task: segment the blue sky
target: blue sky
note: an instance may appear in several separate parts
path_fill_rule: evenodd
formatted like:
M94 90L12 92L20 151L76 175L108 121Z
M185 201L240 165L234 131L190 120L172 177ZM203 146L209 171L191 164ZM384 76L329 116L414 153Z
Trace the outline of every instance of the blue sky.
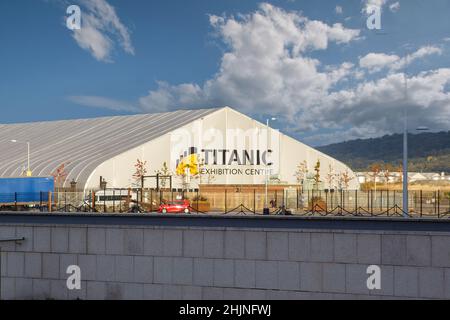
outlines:
M0 93L1 123L78 118L175 110L181 108L201 108L228 105L260 120L276 115L279 119L274 126L314 146L343 140L376 136L400 131L399 116L405 104L410 110L410 127L425 125L435 130L450 130L450 0L375 0L319 1L291 0L268 1L238 0L170 0L166 1L126 0L6 0L0 2ZM66 9L71 4L79 4L82 14L82 29L74 32L65 27ZM382 30L369 30L366 25L368 4L382 7ZM402 91L405 55L409 55L407 72L411 89L407 102Z

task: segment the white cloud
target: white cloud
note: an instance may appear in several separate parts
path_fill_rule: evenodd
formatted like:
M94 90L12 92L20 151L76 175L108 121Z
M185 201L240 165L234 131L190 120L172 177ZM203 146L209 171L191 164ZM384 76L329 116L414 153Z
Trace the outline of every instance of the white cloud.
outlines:
M286 130L299 133L303 132L308 134L307 142L316 144L343 139L373 136L396 131L405 105L404 92L404 75L401 71L405 60L402 56L379 53L371 53L359 59L359 68L346 60L338 65L325 65L310 56L314 51L326 49L331 42L342 46L358 39L359 31L346 28L340 24L328 25L320 21L313 21L296 12L289 12L264 3L256 12L238 18L211 16L210 21L218 37L228 45L228 49L222 56L220 68L216 75L201 85L191 83L176 85L160 82L157 89L140 99L142 109L159 111L184 107L198 107L230 105L251 114L277 115L284 120ZM410 110L412 123L438 128L447 128L450 121L450 94L446 91L450 78L450 69L440 69L416 75L410 79L411 95L407 105ZM432 46L425 46L408 55L408 63L433 54L440 54L442 49ZM365 81L363 70L375 71L384 69L390 72L377 80ZM331 133L322 133L325 128Z
M450 69L437 69L409 76L410 94L407 103L405 99L403 67L405 59L399 55L383 53L371 53L359 59L359 66L347 61L332 65L326 65L312 56L317 50L326 50L331 42L341 46L347 45L359 39L359 31L346 28L341 24L329 25L323 22L310 20L297 12L289 12L268 4L262 4L258 10L250 14L233 17L210 16L210 22L218 38L228 46L222 57L218 72L203 84L189 83L175 85L158 81L158 87L139 100L139 107L144 111L164 111L173 109L222 106L228 105L250 114L277 115L287 131L305 135L305 141L315 145L346 139L375 136L398 131L404 107L409 109L411 126L426 126L436 129L447 129L450 122ZM434 46L425 46L408 55L408 64L433 54L440 54L443 50ZM385 74L371 75L374 80L365 80L366 71L373 72L386 70Z
M410 64L416 60L423 58L430 55L438 55L442 54L442 49L434 46L425 46L418 49L417 51L402 58L397 55L390 55L383 53L370 53L360 59L359 62L360 67L369 70L370 73L378 72L386 68L392 71L397 71L404 68L406 61Z
M439 48L434 46L426 46L421 48L411 55L409 59L414 60L425 57L426 56L435 54L439 55L442 54L442 49Z
M402 73L392 74L382 79L362 83L355 88L331 93L321 101L321 107L316 110L305 120L310 122L313 117L320 118L322 127L331 127L337 129L332 133L311 135L306 140L315 144L320 144L357 138L368 138L398 131L399 124L402 120L404 107L408 108L408 119L411 128L425 126L438 130L448 130L448 123L450 123L450 93L447 87L450 83L450 67L436 70L424 72L408 78L408 99L405 94L404 77Z
M373 7L381 7L381 8L390 0L363 0L363 12L368 13L370 8Z
M74 103L85 106L90 107L110 109L116 111L124 111L137 112L141 110L139 108L127 102L104 97L94 96L71 96L67 98Z
M335 7L335 13L340 15L343 14L343 10L342 6L339 6L339 5Z
M150 91L148 95L139 99L140 106L145 110L150 110L154 112L163 112L175 106L181 106L194 107L202 104L206 99L202 90L197 84L183 84L176 86L172 86L165 82L158 82L158 89L154 91Z
M393 3L389 5L389 8L391 12L398 12L400 9L400 2L396 1L398 2Z
M390 11L395 13L399 11L400 7L400 3L399 1L393 2L393 0L362 0L363 4L363 9L361 10L365 13L368 13L370 8L373 7L378 7L382 8L388 5Z
M380 71L384 68L389 66L399 61L400 57L396 55L388 55L384 53L370 53L365 56L361 58L360 59L359 64L361 68L367 69L371 72L376 72Z
M352 72L350 64L344 64L323 70L320 61L306 56L313 51L327 49L329 43L346 44L357 39L359 35L359 30L348 29L341 24L328 25L320 21L310 20L297 12L287 12L264 2L256 12L238 18L211 16L210 22L216 33L228 46L229 50L223 55L219 72L201 86L194 84L171 85L161 82L157 90L150 91L148 95L140 100L141 106L146 110L161 110L180 107L229 105L237 107L244 111L270 113L276 110L287 115L297 114L299 105L311 105L320 95L325 94L330 87L343 80Z
M134 48L132 44L130 34L128 30L122 23L116 13L115 8L110 5L106 0L81 0L82 7L82 29L73 31L73 36L78 45L82 48L90 52L97 60L105 62L111 62L111 54L117 40L119 45L126 53L134 55Z
M383 6L390 0L365 0L364 2L366 6Z

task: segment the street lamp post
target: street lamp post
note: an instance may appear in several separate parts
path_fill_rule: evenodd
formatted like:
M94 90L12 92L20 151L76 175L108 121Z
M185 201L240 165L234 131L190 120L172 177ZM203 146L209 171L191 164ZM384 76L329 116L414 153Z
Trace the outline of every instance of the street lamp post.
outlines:
M405 218L409 217L409 208L408 173L408 115L407 111L408 95L408 81L407 74L408 56L406 53L405 58L404 80L405 84L405 98L404 113L403 144L403 215Z
M407 119L406 112L405 110L404 122L403 143L403 205L404 217L408 217L409 215L409 204L408 183L408 140Z
M263 215L269 215L270 211L268 205L268 175L268 165L266 160L265 167L265 206L263 210ZM269 151L269 132L270 128L269 125L269 121L275 121L277 118L272 117L271 119L267 119L266 124L266 158Z
M27 145L27 171L26 173L27 177L31 177L32 176L32 172L30 168L30 143L29 141L25 142L20 141L16 140L11 140L12 143L26 143Z
M405 55L404 80L405 94L404 117L403 140L403 210L403 214L405 218L409 217L409 196L408 183L409 185L408 176L408 114L407 110L408 98L408 79L407 74L408 58L408 54ZM419 131L426 131L429 129L425 127L420 127L416 129Z

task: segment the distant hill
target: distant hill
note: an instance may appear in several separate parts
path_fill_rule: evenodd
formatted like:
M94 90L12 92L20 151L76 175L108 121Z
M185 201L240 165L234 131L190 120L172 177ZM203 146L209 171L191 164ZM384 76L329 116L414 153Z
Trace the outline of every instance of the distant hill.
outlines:
M349 165L353 170L360 171L368 170L369 166L374 163L389 163L398 167L401 163L403 155L403 135L399 134L393 135L387 135L379 138L363 139L354 140L330 145L317 148L321 151ZM409 167L410 171L422 171L445 172L450 173L450 131L446 132L413 134L409 134Z

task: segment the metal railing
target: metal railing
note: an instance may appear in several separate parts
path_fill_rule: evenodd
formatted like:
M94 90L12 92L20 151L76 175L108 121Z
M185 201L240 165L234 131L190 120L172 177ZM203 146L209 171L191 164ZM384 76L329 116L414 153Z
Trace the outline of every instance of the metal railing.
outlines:
M2 276L3 272L2 267L3 266L2 259L2 243L4 243L13 242L17 244L20 243L26 239L23 237L10 237L8 238L0 238L0 289L2 288ZM0 291L0 300L2 300L1 290Z
M160 205L178 199L189 199L191 213L210 214L262 214L265 202L265 195L263 190L254 188L235 192L228 190L202 192L198 189L189 191L163 189L159 190L149 189L110 189L97 191L81 192L60 191L53 193L24 193L0 194L0 211L70 212L115 213L140 212L157 212ZM401 191L318 190L303 191L290 188L279 191L269 191L268 198L271 214L315 215L320 216L400 216L404 214L402 196ZM441 218L450 218L450 192L442 191L410 191L408 207L409 215L414 217Z

